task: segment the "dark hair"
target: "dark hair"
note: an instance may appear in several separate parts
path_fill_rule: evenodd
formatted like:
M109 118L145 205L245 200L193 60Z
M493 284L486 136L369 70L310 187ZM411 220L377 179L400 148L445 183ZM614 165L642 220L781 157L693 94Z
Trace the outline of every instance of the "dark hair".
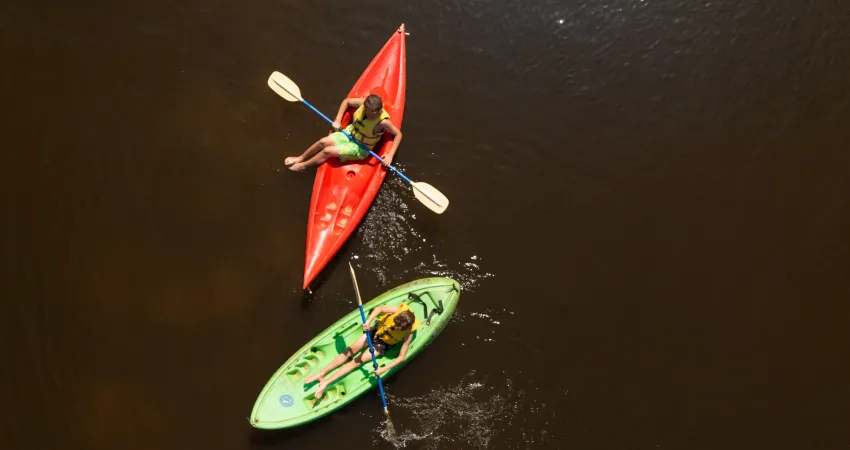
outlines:
M381 111L383 107L382 100L380 96L374 94L370 94L364 101L364 107L366 111L377 113Z
M413 313L409 311L402 311L395 316L394 321L395 328L399 330L406 330L412 327L415 320L415 317Z

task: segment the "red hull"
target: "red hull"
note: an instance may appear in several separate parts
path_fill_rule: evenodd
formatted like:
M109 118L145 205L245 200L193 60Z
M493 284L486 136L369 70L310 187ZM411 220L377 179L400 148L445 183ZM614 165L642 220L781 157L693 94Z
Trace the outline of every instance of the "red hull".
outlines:
M341 163L336 157L318 167L312 194L308 224L305 269L303 286L305 290L339 250L360 223L370 207L384 179L386 172L376 158L370 156L367 160ZM372 93L380 95L383 100L384 109L389 113L394 124L401 128L405 101L406 71L405 33L403 24L393 35L371 62L349 93L347 97L364 97ZM390 136L387 132L384 139L375 146L374 151L381 156L392 145ZM342 121L343 127L350 122L353 110L348 110Z

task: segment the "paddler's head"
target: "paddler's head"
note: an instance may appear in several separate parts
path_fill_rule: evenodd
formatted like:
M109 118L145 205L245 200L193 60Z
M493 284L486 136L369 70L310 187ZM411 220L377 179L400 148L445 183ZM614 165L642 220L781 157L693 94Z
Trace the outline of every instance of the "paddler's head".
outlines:
M368 119L374 119L380 116L380 114L383 108L382 101L381 97L375 94L371 94L365 99L364 104L364 113Z
M393 320L394 329L403 331L411 328L415 320L415 315L411 312L406 310L397 314Z

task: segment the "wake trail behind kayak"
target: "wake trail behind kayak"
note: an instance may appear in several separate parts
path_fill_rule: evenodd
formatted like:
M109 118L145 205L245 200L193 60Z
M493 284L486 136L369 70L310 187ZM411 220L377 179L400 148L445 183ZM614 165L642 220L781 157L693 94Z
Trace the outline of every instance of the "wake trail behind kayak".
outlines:
M495 276L481 268L482 257L475 254L465 256L445 253L445 249L437 248L428 241L428 237L421 229L427 227L419 222L418 214L429 214L419 206L408 192L406 185L399 178L387 178L371 208L357 232L357 246L352 251L352 259L358 260L358 266L373 272L382 284L390 285L405 281L417 275L445 277L457 280L466 293L478 286L481 280ZM413 267L399 272L398 267Z
M404 417L404 422L398 423L399 431L395 436L388 435L383 428L378 429L381 438L389 442L396 448L404 448L415 441L420 443L418 447L429 449L462 447L467 448L483 449L487 447L499 424L514 412L515 407L501 394L479 382L463 382L459 385L443 390L436 390L419 397L407 398L390 398L397 417Z
M392 405L396 430L394 435L387 433L384 424L373 429L375 443L382 441L391 443L394 448L405 448L412 444L415 448L436 449L446 448L461 449L487 449L495 438L501 443L522 448L551 445L554 437L530 421L519 423L515 421L517 417L537 416L538 421L544 421L548 415L535 395L530 396L525 389L517 389L511 379L506 378L490 384L485 380L475 380L475 372L471 371L466 379L454 386L434 390L422 396L406 398L388 396L388 402Z

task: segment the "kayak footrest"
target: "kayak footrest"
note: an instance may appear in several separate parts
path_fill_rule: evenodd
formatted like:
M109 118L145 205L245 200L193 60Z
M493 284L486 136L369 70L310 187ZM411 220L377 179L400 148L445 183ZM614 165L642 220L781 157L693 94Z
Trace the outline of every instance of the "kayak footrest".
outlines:
M310 366L307 362L301 361L296 363L295 363L294 367L286 372L286 376L289 381L294 384L298 383L302 379L306 376L310 369Z
M342 382L329 387L328 387L319 401L315 401L315 392L304 397L304 404L307 408L309 410L322 406L322 403L334 402L344 398L346 394L345 386Z
M294 384L298 383L310 373L320 363L320 357L322 353L317 350L315 352L305 355L302 360L295 363L293 368L286 372L286 376L289 381Z

